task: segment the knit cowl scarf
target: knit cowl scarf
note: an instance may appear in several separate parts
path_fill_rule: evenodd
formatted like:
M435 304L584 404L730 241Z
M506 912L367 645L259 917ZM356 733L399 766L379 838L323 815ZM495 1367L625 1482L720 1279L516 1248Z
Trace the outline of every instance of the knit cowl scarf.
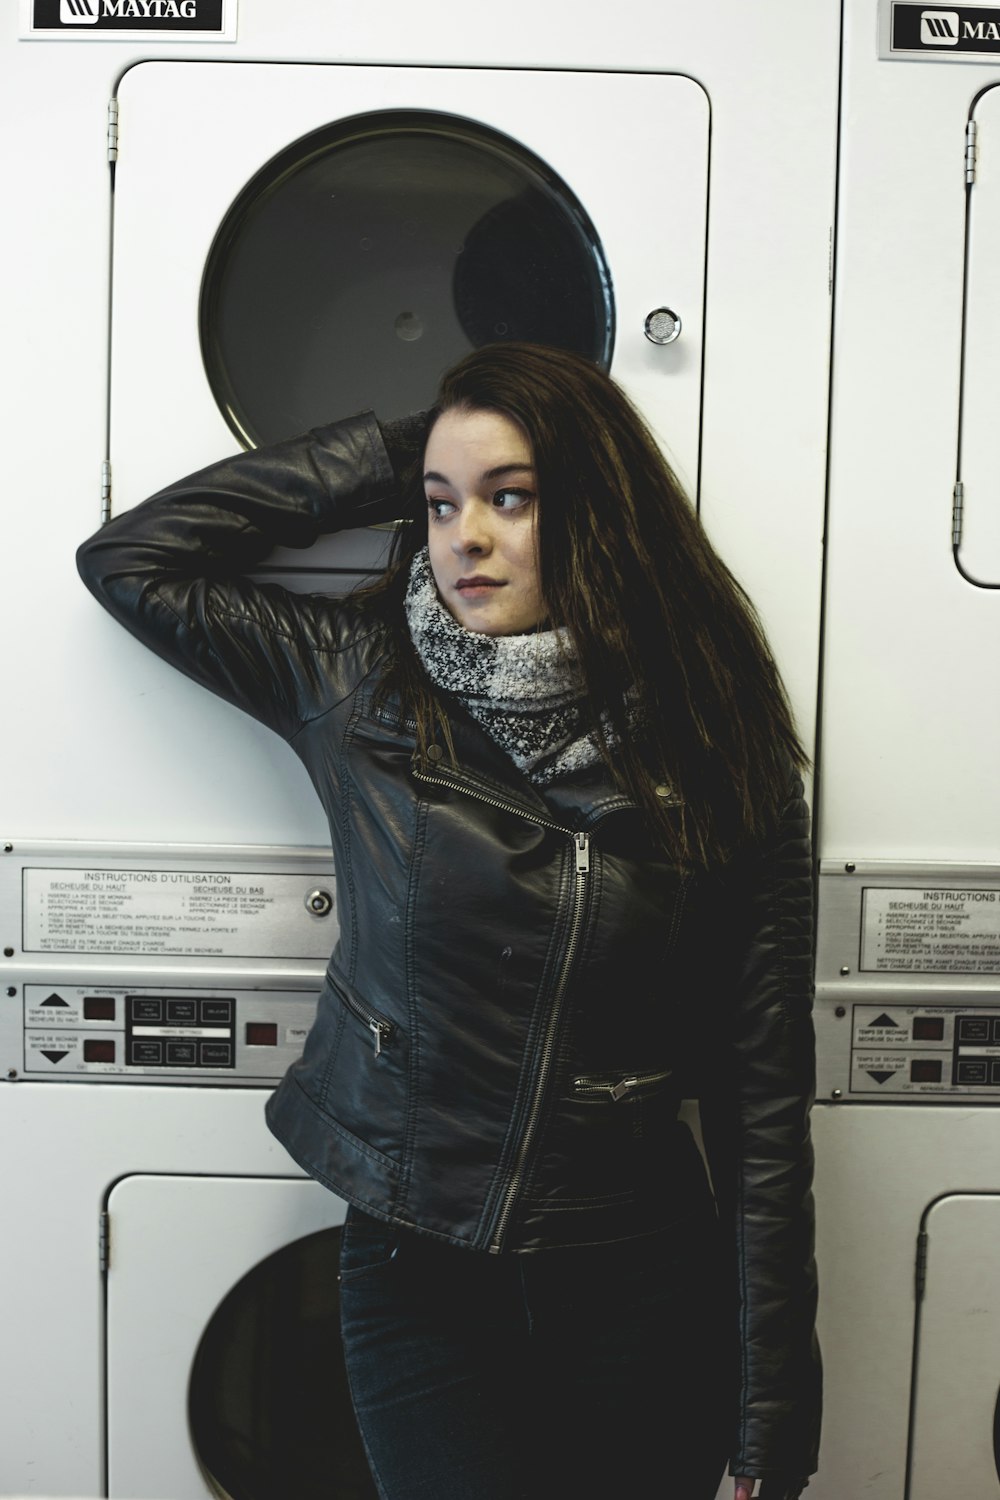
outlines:
M529 780L541 786L601 761L601 752L595 735L584 730L586 698L570 631L560 628L513 635L492 635L466 630L442 604L435 585L426 546L413 558L405 600L405 611L411 640L430 681L461 704ZM605 726L608 743L613 743L609 725Z

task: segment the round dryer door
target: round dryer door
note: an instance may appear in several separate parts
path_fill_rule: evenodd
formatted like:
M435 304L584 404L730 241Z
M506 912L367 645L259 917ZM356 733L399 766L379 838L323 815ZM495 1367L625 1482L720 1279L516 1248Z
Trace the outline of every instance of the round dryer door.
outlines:
M495 341L526 340L574 350L607 367L611 360L614 314L610 273L595 229L578 199L549 166L511 138L467 119L424 111L381 111L334 123L293 143L258 171L225 216L208 260L201 297L201 339L206 371L217 401L237 437L248 446L272 442L366 405L386 414L405 413L431 404L440 374L469 350Z
M203 1500L225 1495L228 1500L311 1500L367 1500L374 1494L356 1429L340 1349L337 1281L339 1236L346 1205L335 1194L308 1179L135 1174L118 1181L108 1198L111 1248L107 1279L106 1330L108 1495L116 1500Z
M212 1492L231 1500L377 1500L353 1411L341 1345L337 1267L341 1229L336 1226L299 1239L272 1253L244 1276L217 1307L203 1333L193 1362L188 1390L188 1419L192 1445Z
M700 83L680 75L531 69L148 61L127 69L117 91L120 128L115 174L111 300L110 454L113 515L234 448L276 440L369 407L388 420L429 405L443 371L474 347L500 340L531 340L570 348L609 368L656 430L684 484L695 492L700 456L710 104ZM308 563L335 566L320 547L287 559L294 572Z

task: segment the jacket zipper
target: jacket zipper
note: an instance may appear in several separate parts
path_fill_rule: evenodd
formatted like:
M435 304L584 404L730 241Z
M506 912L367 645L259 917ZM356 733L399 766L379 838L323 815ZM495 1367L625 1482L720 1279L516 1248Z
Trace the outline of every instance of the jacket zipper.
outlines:
M659 1071L641 1074L611 1077L596 1077L586 1076L575 1078L573 1082L574 1092L580 1095L608 1095L612 1101L617 1102L627 1095L637 1090L647 1088L664 1081L672 1076L672 1068Z
M350 1011L368 1027L373 1037L374 1054L376 1058L381 1054L383 1044L388 1042L394 1030L393 1025L337 986L337 993Z
M533 1144L552 1062L563 999L579 942L587 895L586 878L590 870L590 837L588 833L575 831L506 800L488 794L447 773L430 773L413 766L416 780L448 786L475 799L572 838L574 844L576 877L568 938L549 1014L532 1099L513 1170L503 1196L489 1250L493 1255L500 1252L506 1227L521 1186L529 1153Z
M576 880L571 923L562 965L550 1009L548 1025L543 1043L533 1098L523 1133L516 1163L501 1204L489 1250L494 1254L500 1253L507 1224L521 1186L529 1153L534 1141L554 1052L559 1019L570 970L576 954L586 902L586 877L589 873L590 836L581 832L572 834L576 855Z

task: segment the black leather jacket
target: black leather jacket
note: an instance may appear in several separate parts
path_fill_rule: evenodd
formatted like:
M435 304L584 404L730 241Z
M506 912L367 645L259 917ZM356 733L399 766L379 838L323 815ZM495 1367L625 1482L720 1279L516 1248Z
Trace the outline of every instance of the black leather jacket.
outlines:
M382 627L356 605L249 581L245 576L276 546L308 546L320 533L388 518L399 508L392 465L375 419L365 415L208 468L110 522L79 550L81 575L106 608L160 656L283 735L307 767L331 822L341 933L305 1051L268 1103L268 1124L305 1170L369 1212L477 1250L526 1251L640 1235L684 1218L707 1194L701 1157L677 1113L680 1098L697 1088L714 1188L732 1249L730 1293L739 1334L739 1403L731 1471L753 1476L814 1470L818 1430L808 1115L813 1083L811 1004L811 866L806 805L793 787L774 846L752 850L712 879L676 867L651 843L641 814L598 768L539 792L461 709L449 707L457 765L436 745L420 756L404 712L376 695L385 648Z

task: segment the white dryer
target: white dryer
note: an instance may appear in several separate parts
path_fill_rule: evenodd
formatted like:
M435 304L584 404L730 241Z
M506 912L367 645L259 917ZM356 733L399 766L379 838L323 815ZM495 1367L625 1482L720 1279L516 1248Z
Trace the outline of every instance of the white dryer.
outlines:
M145 61L125 71L112 106L113 205L108 509L114 513L235 446L269 442L369 404L390 417L430 403L439 374L471 347L512 336L571 346L606 365L671 438L670 457L692 491L699 472L709 136L708 96L685 76L575 72ZM326 836L312 805L291 808L268 735L181 680L96 615L107 653L94 677L91 722L132 722L143 739L121 757L123 794L144 802L128 819L162 841L140 845L9 843L1 907L21 938L13 956L21 1012L0 1017L8 1075L26 1080L25 1109L51 1147L57 1117L75 1117L87 1143L69 1221L74 1244L100 1221L104 1250L102 1467L108 1496L129 1500L201 1500L214 1493L245 1500L373 1493L349 1407L337 1332L336 1254L344 1203L297 1173L256 1120L233 1164L239 1130L301 1042L328 947L335 875L312 848ZM308 556L277 556L269 566L294 586L343 591L380 561L387 539L381 530L332 539ZM611 163L631 159L650 138L670 143L670 190L641 194ZM171 1133L188 1096L209 1131L201 1151ZM153 682L139 723L128 705ZM149 765L155 765L161 795L149 805ZM205 782L206 754L224 773ZM530 120L530 141L510 126Z

